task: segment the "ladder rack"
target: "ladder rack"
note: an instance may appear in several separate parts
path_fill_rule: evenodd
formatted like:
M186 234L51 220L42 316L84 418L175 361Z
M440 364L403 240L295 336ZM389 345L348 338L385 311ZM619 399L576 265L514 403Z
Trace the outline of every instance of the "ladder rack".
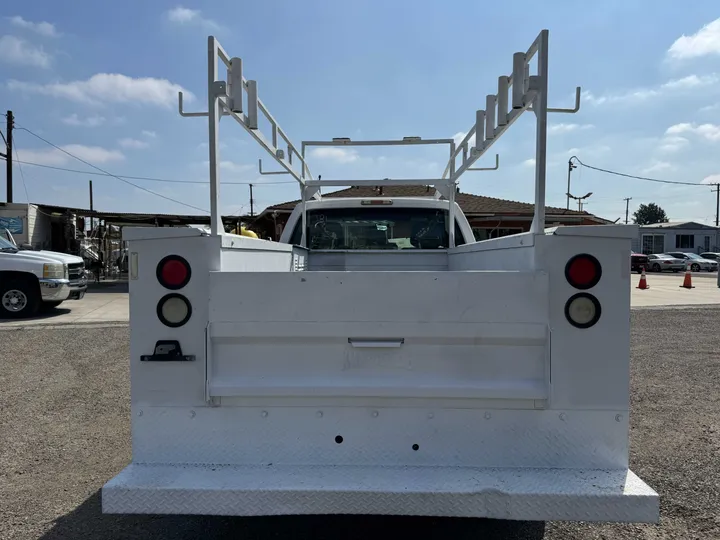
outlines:
M544 231L545 209L547 113L576 113L580 106L580 87L576 88L575 108L569 109L556 109L547 107L548 71L548 30L542 30L527 51L514 53L511 74L498 77L498 93L486 95L485 108L476 111L474 123L458 145L453 139L424 139L409 136L399 140L354 141L348 138L336 138L329 141L303 141L299 151L259 98L257 81L244 78L241 58L228 56L214 36L208 37L208 112L184 112L183 107L183 94L179 91L178 100L179 114L188 117L208 116L211 234L215 236L224 234L219 209L219 122L224 115L234 118L270 155L282 167L280 171L262 171L262 162L259 163L260 174L289 174L300 184L304 223L306 219L306 202L312 198L318 198L321 186L402 185L432 186L450 202L449 222L453 223L455 194L460 176L468 171L498 169L499 161L497 154L495 168L472 168L473 164L485 154L499 137L528 109L536 115L535 211L531 232L541 235ZM397 145L449 145L449 159L441 178L362 180L338 179L313 179L305 159L305 148L315 146L392 146ZM262 115L270 125L269 138L259 130L259 120ZM225 65L227 71L226 80L219 80L218 59ZM530 62L537 54L537 73L530 75ZM454 246L454 227L450 227L450 247Z

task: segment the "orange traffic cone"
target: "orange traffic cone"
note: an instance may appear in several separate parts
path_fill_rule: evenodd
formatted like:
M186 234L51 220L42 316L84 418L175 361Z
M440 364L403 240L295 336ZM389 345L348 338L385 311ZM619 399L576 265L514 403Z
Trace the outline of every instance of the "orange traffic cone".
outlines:
M695 287L692 285L691 272L691 266L687 265L683 283L680 287L683 288L690 289Z
M647 281L645 270L645 268L643 265L639 284L636 288L644 290L649 288L649 284L648 286Z

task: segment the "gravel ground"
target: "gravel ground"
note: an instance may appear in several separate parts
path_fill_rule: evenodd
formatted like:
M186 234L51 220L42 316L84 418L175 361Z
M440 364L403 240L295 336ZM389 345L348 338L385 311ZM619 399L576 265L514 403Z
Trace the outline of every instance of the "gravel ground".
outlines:
M225 518L203 517L107 516L100 514L100 487L130 461L128 364L128 328L73 328L0 330L0 539L78 539L145 538L168 539L363 538L398 536L409 538L543 538L543 524L525 523L511 524L489 521L352 517ZM717 356L720 340L717 330L718 309L645 310L633 311L631 467L661 495L661 522L660 526L569 523L548 523L545 528L545 539L720 539L720 361Z

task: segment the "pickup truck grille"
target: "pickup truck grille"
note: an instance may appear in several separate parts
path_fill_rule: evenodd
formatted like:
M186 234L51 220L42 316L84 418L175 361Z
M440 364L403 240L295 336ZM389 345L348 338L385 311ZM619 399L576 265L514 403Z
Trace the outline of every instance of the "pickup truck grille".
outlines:
M83 273L84 267L84 262L74 263L68 264L69 280L75 280L80 279Z

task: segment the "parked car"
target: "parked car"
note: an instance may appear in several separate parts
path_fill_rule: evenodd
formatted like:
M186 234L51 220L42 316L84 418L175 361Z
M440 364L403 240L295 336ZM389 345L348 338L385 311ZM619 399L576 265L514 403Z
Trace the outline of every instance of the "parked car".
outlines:
M705 252L700 254L701 257L710 260L718 261L720 257L720 253L712 252Z
M639 273L642 271L643 267L646 269L648 268L648 255L632 252L631 253L631 271L635 271Z
M703 270L711 272L718 270L718 261L706 259L694 253L674 252L668 252L669 255L684 260L686 265L690 263L691 271L697 272Z
M648 264L647 269L654 272L671 271L676 273L685 269L686 264L684 260L673 257L668 254L652 254L648 256Z

